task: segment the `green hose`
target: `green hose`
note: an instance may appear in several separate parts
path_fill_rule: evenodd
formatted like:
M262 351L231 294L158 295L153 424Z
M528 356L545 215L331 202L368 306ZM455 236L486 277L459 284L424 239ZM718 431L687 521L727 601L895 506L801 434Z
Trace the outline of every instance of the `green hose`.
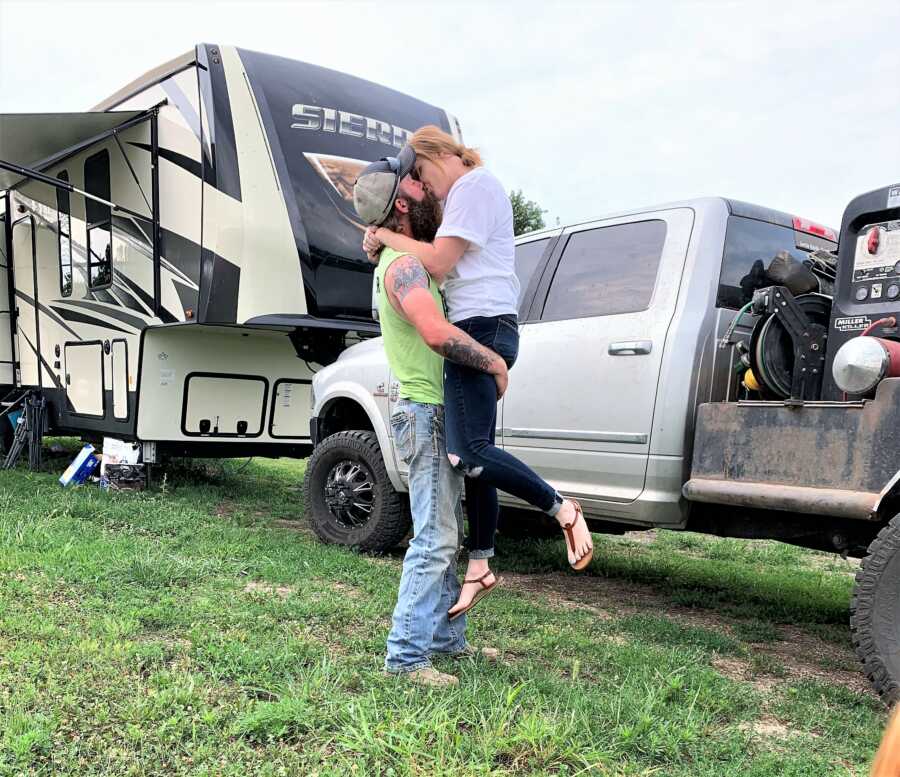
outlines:
M744 305L739 311L727 329L725 334L719 343L719 347L723 349L733 344L731 339L744 314L751 308L753 303L751 301Z

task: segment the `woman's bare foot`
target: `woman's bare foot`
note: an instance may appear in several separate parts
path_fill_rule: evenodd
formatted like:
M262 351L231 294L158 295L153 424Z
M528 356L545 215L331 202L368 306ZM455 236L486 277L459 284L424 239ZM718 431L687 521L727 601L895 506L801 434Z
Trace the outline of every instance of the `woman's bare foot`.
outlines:
M590 532L584 520L579 520L579 514L573 501L566 499L555 516L561 527L571 526L574 542L574 551L567 538L566 543L569 564L574 566L593 550L593 546Z
M482 590L490 587L496 582L496 578L489 568L488 559L473 559L469 561L464 580L477 582L463 582L458 600L448 612L448 616L452 618L457 613L469 607L477 594Z

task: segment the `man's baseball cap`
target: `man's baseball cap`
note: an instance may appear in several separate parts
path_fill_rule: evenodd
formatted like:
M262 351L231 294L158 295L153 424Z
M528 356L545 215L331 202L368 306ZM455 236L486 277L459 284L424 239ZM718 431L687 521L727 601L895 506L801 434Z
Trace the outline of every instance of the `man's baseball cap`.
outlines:
M402 148L397 157L387 157L369 165L360 173L354 186L353 195L354 206L359 216L366 224L378 226L387 218L391 211L399 189L400 181L414 169L416 154L413 148L407 144Z

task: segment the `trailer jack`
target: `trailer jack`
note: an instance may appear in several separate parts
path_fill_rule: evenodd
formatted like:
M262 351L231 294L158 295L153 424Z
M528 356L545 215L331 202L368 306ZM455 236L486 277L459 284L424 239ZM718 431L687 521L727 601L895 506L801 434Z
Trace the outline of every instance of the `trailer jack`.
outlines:
M29 468L33 471L40 470L42 463L42 444L47 400L38 392L31 391L19 400L24 403L24 412L18 419L11 447L3 463L3 469L11 469L16 463L27 445L29 453ZM15 405L4 411L9 412Z

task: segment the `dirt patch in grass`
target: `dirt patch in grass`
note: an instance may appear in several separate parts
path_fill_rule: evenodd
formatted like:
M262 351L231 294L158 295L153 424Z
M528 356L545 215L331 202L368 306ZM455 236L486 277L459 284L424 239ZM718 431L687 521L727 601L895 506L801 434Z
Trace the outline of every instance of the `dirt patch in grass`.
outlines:
M761 691L768 691L777 685L802 679L812 679L843 686L854 691L870 692L869 684L861 670L856 670L857 662L848 637L846 645L833 644L794 626L780 625L774 626L778 639L765 642L751 642L741 638L739 631L740 621L711 610L695 610L675 604L653 587L627 581L588 576L573 577L556 573L542 574L504 573L505 588L527 595L541 595L551 606L563 609L588 611L604 621L636 614L651 614L670 618L682 624L708 629L733 636L746 646L756 667L746 660L735 658L717 658L713 664L718 671L731 678L751 683ZM775 677L763 669L767 665L777 665L784 668Z
M510 589L520 593L542 595L552 607L568 610L583 610L593 614L602 620L611 620L616 617L636 611L634 607L618 604L613 609L605 605L611 597L601 596L599 591L588 592L584 589L571 590L572 579L555 574L539 575L503 573L503 588ZM577 582L589 579L581 577Z
M250 581L243 588L243 593L252 594L275 595L284 599L298 592L298 587L291 585L277 585L261 581ZM359 589L347 583L336 581L319 581L321 585L329 588L343 597L356 600L364 594ZM324 592L319 590L313 590L304 592L314 599L321 599Z
M846 648L820 639L794 626L779 626L783 641L771 643L761 646L751 646L754 650L758 648L781 661L787 670L788 676L792 679L813 679L843 686L858 692L870 692L872 688L860 669L855 669L859 664L848 639ZM846 669L841 667L854 667L854 669ZM821 665L825 658L826 666Z
M129 641L138 644L155 645L172 651L181 650L189 650L193 645L192 641L186 638L155 632L146 632L132 637Z
M235 502L229 500L225 500L216 505L215 510L215 515L220 518L228 518L232 517L239 507Z
M655 529L648 529L648 530L625 532L621 537L639 545L652 545L656 540L658 533Z
M68 610L74 610L79 607L81 603L72 590L62 586L58 585L45 597L45 602L48 607L55 610L63 609Z
M354 599L358 599L363 593L357 588L351 585L341 582L331 582L330 585L332 589L349 598Z
M244 593L260 593L270 595L276 595L284 599L297 591L296 587L292 586L278 586L258 581L251 581L246 584L243 590Z
M732 680L749 683L757 690L764 694L771 692L781 681L775 677L761 676L755 672L750 663L744 660L732 657L717 657L711 662L714 669L724 676Z
M604 613L606 618L619 617L649 610L664 613L673 609L673 605L663 597L652 587L615 579L583 575L577 577L559 573L525 574L503 572L504 587L526 594L536 594L546 597L551 604L571 609L582 609Z
M805 733L809 736L818 737L819 735L812 732L801 732L795 729L771 715L766 714L757 719L741 724L739 728L761 739L765 742L769 742L773 739L785 739L797 734Z
M312 537L314 534L310 528L306 520L300 519L290 519L278 518L270 521L269 526L276 528L282 528Z
M226 521L236 521L244 525L260 525L266 528L278 528L287 529L308 536L314 536L307 521L302 519L276 518L272 519L272 514L268 511L257 509L248 509L237 502L230 500L223 500L216 505L214 512L215 516Z

